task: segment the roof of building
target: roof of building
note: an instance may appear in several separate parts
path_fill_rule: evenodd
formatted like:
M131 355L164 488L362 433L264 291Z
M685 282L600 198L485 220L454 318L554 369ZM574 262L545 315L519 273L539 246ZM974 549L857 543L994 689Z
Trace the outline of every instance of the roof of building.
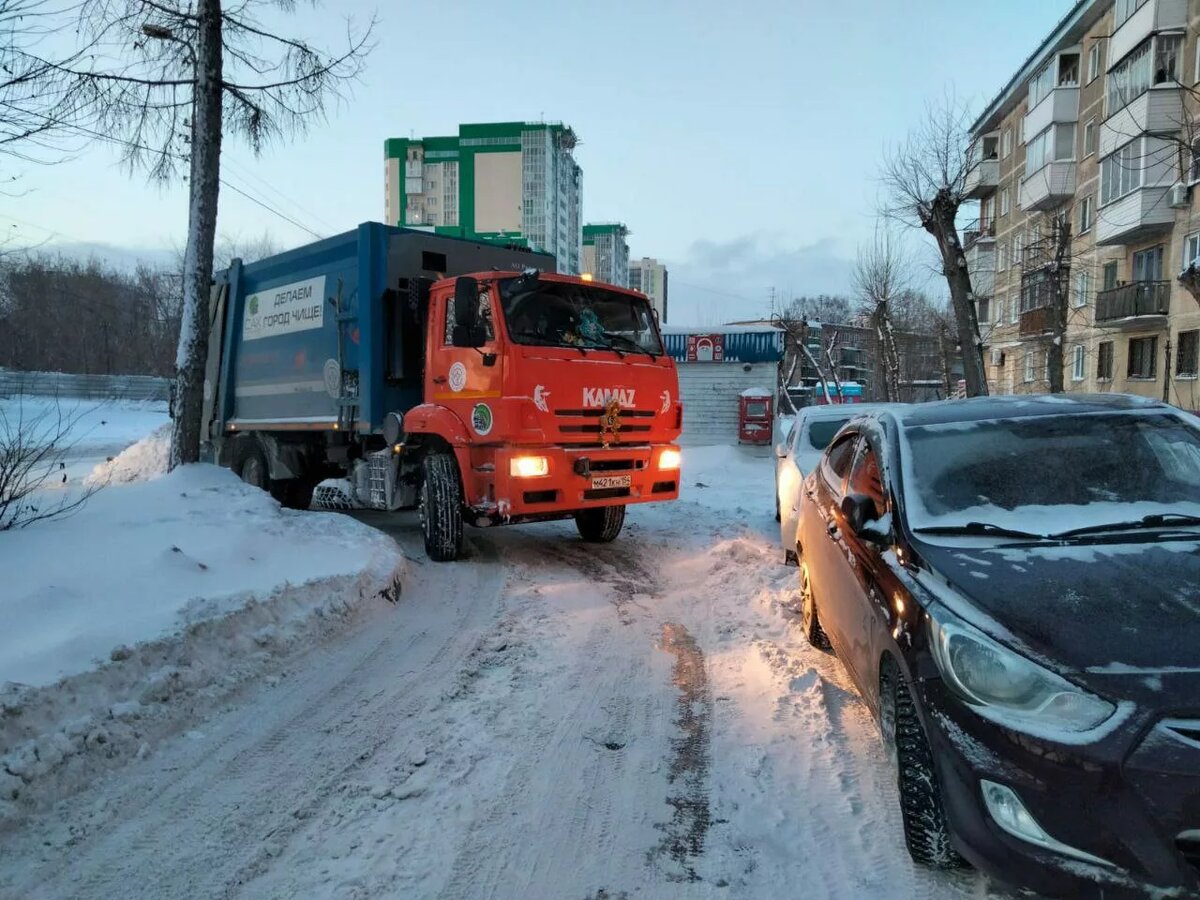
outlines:
M1111 6L1112 0L1078 0L1074 5L1026 60L999 93L986 107L969 129L973 137L994 130L1004 116L1020 102L1024 86L1052 54L1075 43Z

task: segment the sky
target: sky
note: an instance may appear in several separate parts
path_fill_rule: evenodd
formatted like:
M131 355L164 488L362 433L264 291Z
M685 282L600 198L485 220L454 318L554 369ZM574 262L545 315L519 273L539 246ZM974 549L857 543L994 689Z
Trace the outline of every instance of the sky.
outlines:
M976 110L987 104L1071 5L1071 0L1013 0L979 5L953 0L747 0L613 0L605 4L564 3L559 0L444 0L440 3L327 1L317 10L303 4L283 24L287 31L333 51L344 38L347 17L359 28L377 13L373 50L361 79L306 134L269 145L257 159L245 146L226 144L223 177L271 209L223 187L217 229L229 239L248 242L266 233L283 248L384 218L384 139L454 133L461 122L563 120L578 133L585 221L623 220L631 230L631 257L655 256L670 269L670 323L703 325L767 315L772 297L848 292L855 249L873 238L881 190L878 174L881 159L921 118L925 105L952 93ZM114 259L163 258L183 247L186 227L186 185L154 183L123 165L119 147L97 140L77 146L70 159L54 166L18 166L19 193L0 197L0 226L16 244L99 248ZM918 282L937 292L927 244L915 233L909 236Z

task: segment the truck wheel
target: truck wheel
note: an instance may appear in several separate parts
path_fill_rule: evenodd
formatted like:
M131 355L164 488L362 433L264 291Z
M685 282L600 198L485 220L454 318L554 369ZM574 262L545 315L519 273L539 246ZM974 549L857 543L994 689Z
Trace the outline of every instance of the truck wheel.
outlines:
M616 539L622 528L625 517L625 505L580 510L575 513L575 519L578 530L584 541L591 543L607 543Z
M452 561L460 556L463 544L463 493L456 460L450 453L436 452L425 456L422 461L423 476L420 494L420 511L426 554L434 561Z
M235 462L235 469L240 478L247 484L265 491L271 491L268 463L265 454L256 440L244 440Z
M276 483L278 493L274 488L272 492L283 506L293 509L306 510L311 507L313 496L317 482L310 478L300 477Z

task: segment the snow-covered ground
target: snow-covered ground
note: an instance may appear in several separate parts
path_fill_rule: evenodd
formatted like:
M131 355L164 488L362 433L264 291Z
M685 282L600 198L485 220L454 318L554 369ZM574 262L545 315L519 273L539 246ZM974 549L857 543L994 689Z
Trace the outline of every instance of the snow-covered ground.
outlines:
M768 448L691 448L685 452L685 489L679 502L633 508L624 535L611 546L584 545L569 522L470 532L472 558L454 565L425 562L413 517L363 513L357 517L387 531L413 559L399 604L365 604L347 628L275 659L270 678L245 683L229 705L53 809L0 836L0 895L27 897L609 898L804 898L987 897L995 890L975 873L934 874L914 867L905 851L894 785L871 718L837 662L804 643L789 607L796 601L795 570L781 566L773 519L771 462Z
M101 488L71 515L0 533L0 622L0 820L14 818L84 784L100 769L149 751L155 739L167 736L294 646L328 631L362 600L393 591L404 561L394 541L355 521L328 513L304 514L283 510L264 492L250 488L225 469L193 465L165 475L167 436L161 413L111 404L70 410L76 422L72 437L102 461L87 475L56 479L43 492L76 496L85 484ZM136 440L140 433L146 438L120 453L119 442Z

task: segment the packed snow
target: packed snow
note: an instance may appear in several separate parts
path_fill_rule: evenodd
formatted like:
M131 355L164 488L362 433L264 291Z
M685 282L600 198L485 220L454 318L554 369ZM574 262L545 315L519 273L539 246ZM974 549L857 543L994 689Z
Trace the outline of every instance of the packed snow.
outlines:
M796 623L797 570L783 566L773 515L771 456L768 448L715 447L686 449L681 500L631 508L624 535L610 546L583 545L568 522L468 532L471 558L449 565L424 561L415 517L361 511L355 517L385 530L414 560L398 604L361 604L358 616L322 641L294 647L274 660L273 676L247 682L236 698L176 737L149 742L125 768L5 834L0 896L172 897L576 898L905 898L1002 896L976 872L936 873L914 867L905 850L893 776L872 718L837 661L807 645ZM110 721L135 716L143 707L113 706Z
M72 497L85 490L96 491L72 514L0 533L0 571L5 572L0 607L0 774L0 822L75 790L105 764L147 753L153 736L163 736L297 644L317 637L368 599L396 595L405 560L394 541L355 521L328 513L305 514L284 510L266 493L245 485L227 470L199 464L165 474L169 427L157 411L110 404L77 404L70 413L81 446L115 455L100 462L86 479L72 478L45 488ZM24 410L39 408L58 414L50 401L25 400ZM144 438L118 453L140 433Z

